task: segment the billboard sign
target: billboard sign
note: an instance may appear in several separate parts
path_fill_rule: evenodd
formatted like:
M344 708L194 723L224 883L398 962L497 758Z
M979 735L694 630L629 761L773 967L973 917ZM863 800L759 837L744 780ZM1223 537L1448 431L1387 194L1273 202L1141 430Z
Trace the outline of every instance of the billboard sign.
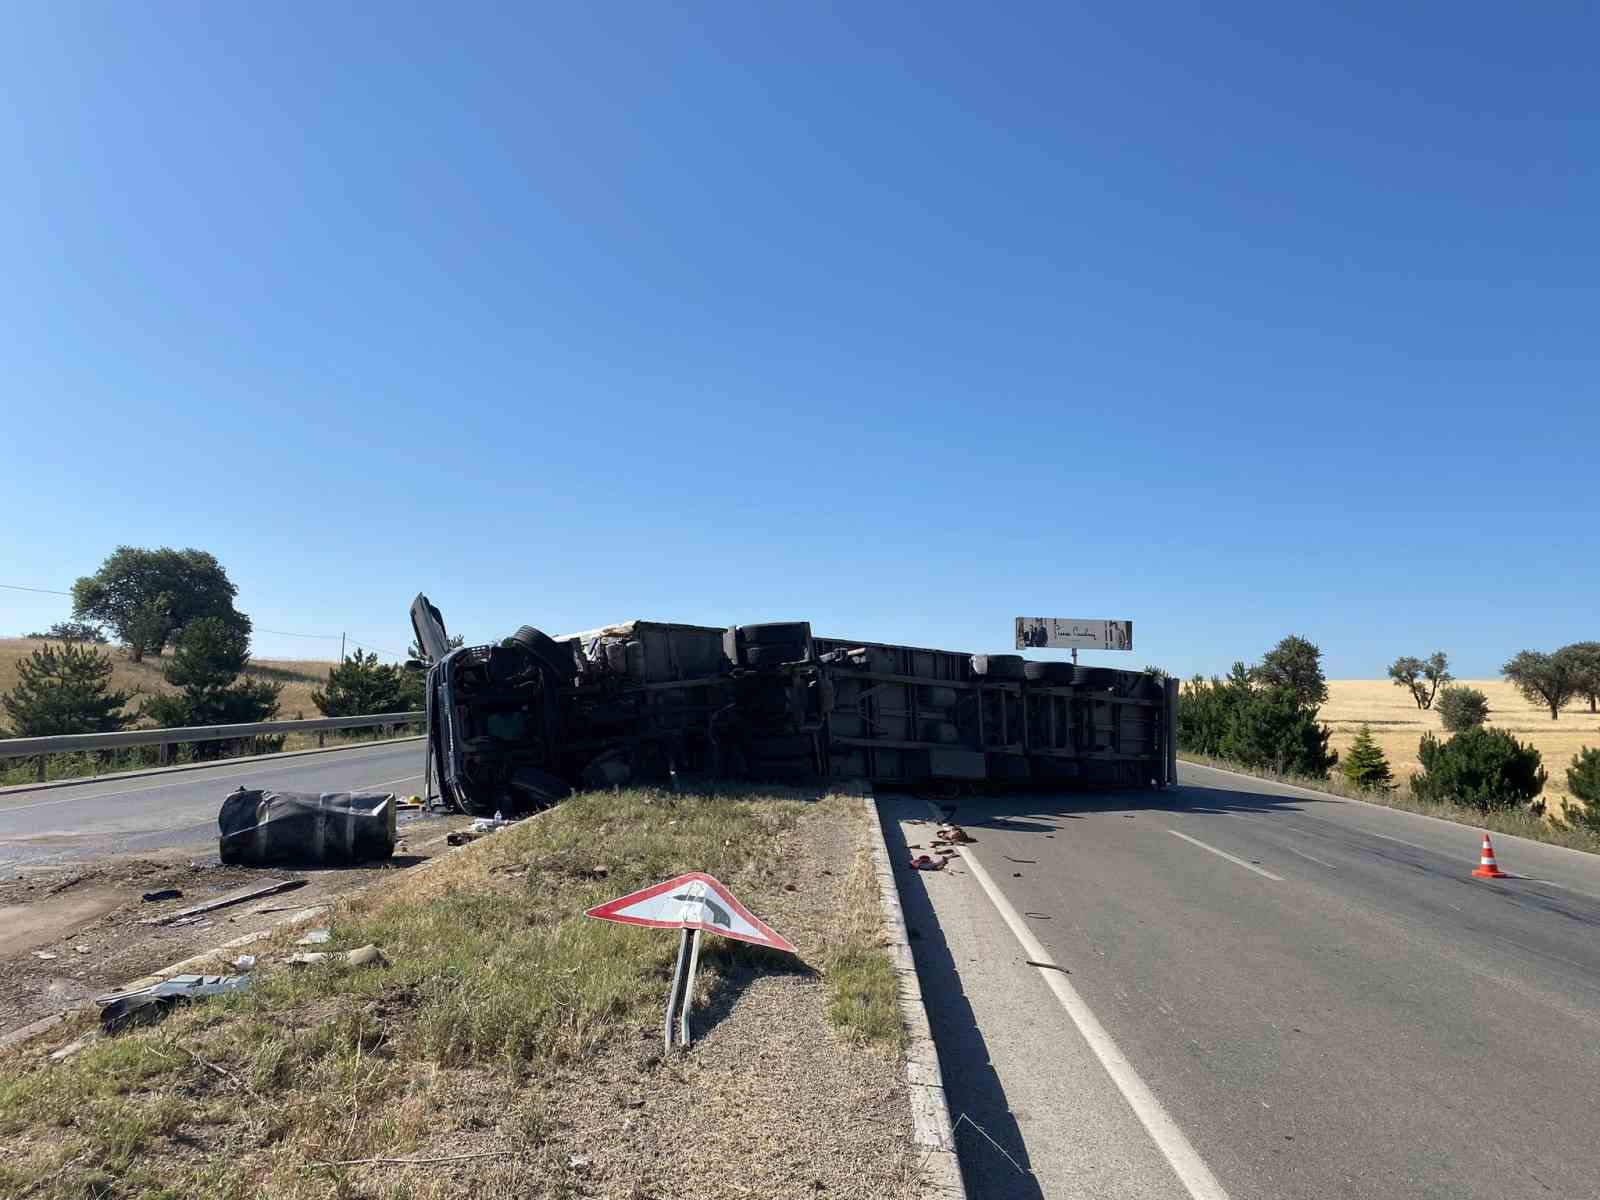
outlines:
M1019 617L1015 619L1016 645L1018 649L1036 648L1091 649L1129 651L1133 649L1132 620L1078 619L1038 617Z

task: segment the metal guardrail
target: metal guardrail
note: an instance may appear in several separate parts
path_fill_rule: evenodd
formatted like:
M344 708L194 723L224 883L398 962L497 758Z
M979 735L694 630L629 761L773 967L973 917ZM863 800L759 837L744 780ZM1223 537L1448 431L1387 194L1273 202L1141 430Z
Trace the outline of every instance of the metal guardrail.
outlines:
M316 732L320 734L335 730L423 724L426 718L422 710L407 712L227 725L159 728L118 732L6 739L0 739L0 760L39 757L42 780L46 756L59 753L105 750L152 745L165 746L203 741L242 740L298 732Z

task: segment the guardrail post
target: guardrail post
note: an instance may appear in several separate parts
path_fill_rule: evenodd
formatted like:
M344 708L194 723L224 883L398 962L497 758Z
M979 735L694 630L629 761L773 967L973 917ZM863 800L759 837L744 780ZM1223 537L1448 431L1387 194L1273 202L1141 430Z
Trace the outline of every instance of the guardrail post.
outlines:
M318 748L324 748L326 743L326 731L317 731L317 744Z

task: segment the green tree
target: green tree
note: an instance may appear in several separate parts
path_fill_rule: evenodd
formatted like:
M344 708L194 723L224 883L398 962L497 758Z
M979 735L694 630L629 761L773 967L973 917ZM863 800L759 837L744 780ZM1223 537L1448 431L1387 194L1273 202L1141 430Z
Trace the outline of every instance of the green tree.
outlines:
M146 653L157 655L192 622L206 616L231 621L241 619L233 605L237 590L214 555L199 550L149 549L119 546L93 575L80 578L73 584L74 617L109 626L129 649L133 661L140 661Z
M1580 662L1573 656L1562 651L1551 654L1523 649L1502 667L1502 675L1515 685L1524 697L1531 703L1548 706L1553 720L1558 719L1560 710L1579 689Z
M1392 773L1385 755L1373 739L1368 725L1363 723L1342 765L1342 772L1347 782L1356 787L1374 791L1390 791L1394 785Z
M1453 679L1448 670L1447 656L1441 651L1436 651L1425 660L1412 656L1401 656L1389 667L1388 674L1396 685L1408 689L1418 708L1425 711L1430 708L1441 685L1448 683Z
M35 632L25 635L30 639L95 644L107 644L108 638L98 626L85 622L55 622L44 632Z
M1233 711L1251 695L1247 667L1237 662L1227 680L1214 676L1208 680L1197 674L1182 687L1178 709L1178 744L1183 751L1212 757L1221 757L1223 738L1231 722Z
M1574 813L1569 807L1567 817L1587 827L1596 834L1600 834L1600 748L1586 748L1580 750L1573 758L1566 774L1569 790L1583 805L1581 811Z
M27 737L120 731L132 718L121 711L130 698L129 693L109 691L113 664L108 653L64 642L59 648L50 644L39 648L18 663L18 684L0 700L11 721L13 736Z
M1450 686L1440 690L1435 706L1445 731L1455 733L1485 724L1490 711L1488 698L1481 690L1465 686Z
M282 684L240 678L249 662L248 620L243 623L213 616L193 620L179 636L172 659L163 671L164 679L178 691L148 698L140 711L163 727L253 723L267 720L276 714Z
M330 671L327 689L312 693L313 701L324 716L348 716L410 711L420 707L420 679L416 672L409 672L400 666L379 663L376 653L358 651Z
M1419 745L1419 757L1423 770L1411 778L1411 790L1418 799L1461 804L1484 812L1527 807L1540 812L1544 806L1532 804L1548 780L1538 751L1501 730L1477 727L1464 730L1443 742L1430 733L1424 734Z
M1270 769L1279 772L1323 778L1337 762L1339 756L1328 748L1332 730L1316 720L1317 710L1301 701L1298 693L1289 687L1275 686L1251 689L1233 705L1220 745L1221 756L1250 767Z
M431 660L414 637L408 648L408 658L426 664ZM452 649L460 648L464 643L464 635L459 634L447 636L447 645Z
M1252 673L1255 683L1268 690L1286 690L1292 694L1297 704L1314 708L1327 700L1328 691L1325 677L1320 664L1321 650L1308 640L1292 634L1284 638L1266 654Z
M1575 693L1588 699L1591 713L1597 712L1597 704L1600 700L1600 642L1577 642L1558 651L1573 668L1575 675L1574 687Z

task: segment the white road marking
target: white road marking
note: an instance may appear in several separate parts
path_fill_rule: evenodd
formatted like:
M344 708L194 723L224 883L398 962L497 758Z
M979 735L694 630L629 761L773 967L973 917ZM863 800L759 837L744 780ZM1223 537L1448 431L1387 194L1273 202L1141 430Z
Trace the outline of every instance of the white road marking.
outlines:
M1296 855L1323 866L1329 869L1337 870L1338 867L1321 859L1298 850L1291 846L1285 845L1283 848Z
M1228 1193L1119 1048L1067 978L972 853L962 856L966 867L983 888L1030 959L1043 966L1034 967L1053 992L1193 1200L1229 1200Z
M1246 869L1274 881L1285 882L1282 878L1264 869L1174 829L1169 828L1168 832L1177 837Z
M84 795L72 795L53 800L19 805L7 806L0 802L0 814L60 805L77 801L107 798L160 790L174 785L172 779L150 786ZM300 765L292 759L279 764L260 764L224 774L212 774L205 770L180 773L186 775L195 774L194 782L234 778L259 773L267 773L296 768ZM92 784L93 780L86 780L85 784ZM351 760L340 760L345 764Z
M362 786L351 790L360 791L365 791L422 778L422 775L419 773L396 779L385 781L379 783Z

